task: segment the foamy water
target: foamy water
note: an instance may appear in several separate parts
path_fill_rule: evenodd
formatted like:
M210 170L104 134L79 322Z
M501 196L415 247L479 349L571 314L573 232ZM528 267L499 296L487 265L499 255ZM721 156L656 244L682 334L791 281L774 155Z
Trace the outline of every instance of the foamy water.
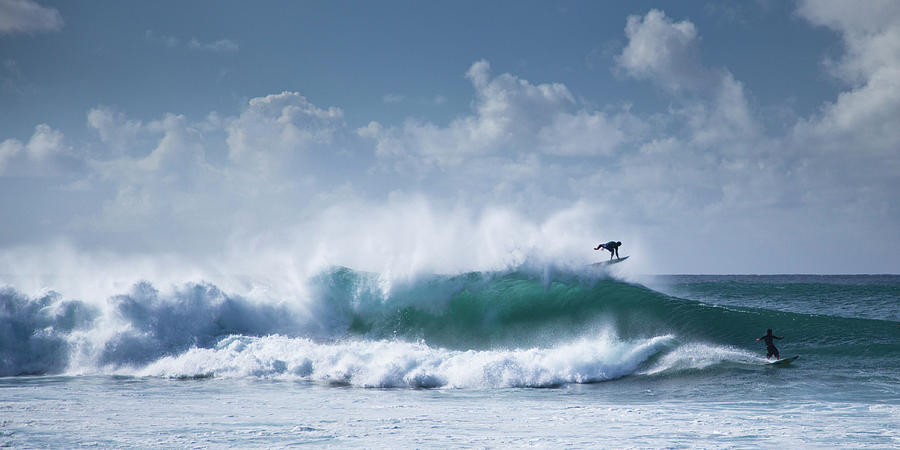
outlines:
M224 339L211 349L194 348L178 356L166 357L137 370L119 370L120 374L163 377L224 377L231 378L254 377L273 379L307 380L326 383L368 387L484 388L557 386L567 383L588 383L615 379L631 374L650 357L665 350L672 345L672 336L663 336L636 342L617 342L607 338L583 339L578 342L551 348L484 351L457 351L430 347L425 344L394 341L360 341L335 344L317 344L309 340L276 336L253 338L235 336Z
M512 388L447 390L359 389L292 381L229 379L178 380L95 377L66 378L0 379L4 396L0 403L0 443L14 447L217 447L268 448L300 445L393 448L500 447L763 447L780 446L809 447L894 447L900 444L900 405L847 401L820 401L805 395L789 396L791 379L796 373L770 374L758 388L725 396L722 390L696 390L679 384L629 380L551 389ZM713 381L727 385L726 378Z
M746 292L785 307L784 311L740 305L731 297L721 305L677 298L600 273L554 267L515 270L397 278L333 267L306 280L302 301L232 293L209 282L159 286L141 281L105 298L72 298L56 291L30 295L9 286L0 292L0 372L0 444L18 447L145 447L152 446L275 447L300 444L377 447L521 446L806 446L891 447L899 444L900 374L896 323L846 316L859 291L898 297L900 278L856 279L845 298L832 285L781 289L784 279L774 280L771 288L755 279ZM800 359L787 366L769 366L757 338L767 326L775 328L783 355L800 354ZM729 277L702 284L703 298L715 299L719 281L728 294L742 288ZM799 313L811 292L831 291L830 306L816 303L813 314ZM878 297L864 311L890 317L897 303Z

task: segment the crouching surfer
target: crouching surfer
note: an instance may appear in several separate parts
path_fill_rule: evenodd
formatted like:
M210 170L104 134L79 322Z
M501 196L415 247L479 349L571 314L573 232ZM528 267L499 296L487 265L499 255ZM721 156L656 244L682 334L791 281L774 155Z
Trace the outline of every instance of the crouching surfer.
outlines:
M785 337L781 337L773 335L772 329L767 329L767 334L763 336L756 339L757 343L762 340L766 343L767 349L767 360L773 356L774 356L776 360L780 358L779 351L774 345L774 339L782 340Z
M610 241L599 245L593 250L600 250L601 248L610 251L611 255L610 256L610 260L612 260L614 254L616 258L619 258L618 249L623 243L619 241Z

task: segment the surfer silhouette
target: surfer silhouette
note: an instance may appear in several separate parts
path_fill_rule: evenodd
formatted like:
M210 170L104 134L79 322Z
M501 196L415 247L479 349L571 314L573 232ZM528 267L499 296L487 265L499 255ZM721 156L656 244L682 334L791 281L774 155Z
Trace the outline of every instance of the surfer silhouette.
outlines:
M600 250L601 248L610 251L611 255L610 256L610 261L613 257L614 254L616 258L619 258L618 252L618 248L623 244L619 241L610 241L599 245L593 250Z
M772 357L774 355L775 359L779 359L780 357L778 349L774 345L774 339L780 340L784 338L773 335L772 329L767 329L767 334L763 336L756 339L757 343L762 340L766 343L767 349L767 359Z

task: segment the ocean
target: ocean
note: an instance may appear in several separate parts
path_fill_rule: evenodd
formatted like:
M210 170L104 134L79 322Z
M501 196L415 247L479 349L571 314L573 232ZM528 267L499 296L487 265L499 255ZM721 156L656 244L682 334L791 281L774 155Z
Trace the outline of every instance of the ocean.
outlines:
M394 277L333 266L304 281L303 295L287 298L233 292L206 281L161 286L145 280L93 299L51 290L25 292L9 279L0 291L0 445L19 448L126 447L465 447L900 447L900 276L892 275L702 275L624 277L595 268L523 267L500 271ZM782 356L800 356L787 366L767 365L764 344L754 341L769 328L785 339L776 341Z

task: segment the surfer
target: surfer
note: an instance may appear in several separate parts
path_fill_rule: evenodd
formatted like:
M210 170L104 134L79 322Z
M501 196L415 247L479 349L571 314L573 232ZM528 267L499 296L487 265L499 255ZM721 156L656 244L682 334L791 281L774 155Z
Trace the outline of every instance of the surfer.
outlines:
M767 348L767 359L771 358L774 354L776 361L780 357L778 349L774 345L774 339L780 340L784 338L773 335L772 329L767 329L767 335L763 336L756 339L757 342L764 340L766 344Z
M604 244L600 244L593 250L599 250L602 248L607 250L611 252L610 259L611 261L614 254L616 258L619 258L618 252L618 248L623 244L619 241L610 241Z

